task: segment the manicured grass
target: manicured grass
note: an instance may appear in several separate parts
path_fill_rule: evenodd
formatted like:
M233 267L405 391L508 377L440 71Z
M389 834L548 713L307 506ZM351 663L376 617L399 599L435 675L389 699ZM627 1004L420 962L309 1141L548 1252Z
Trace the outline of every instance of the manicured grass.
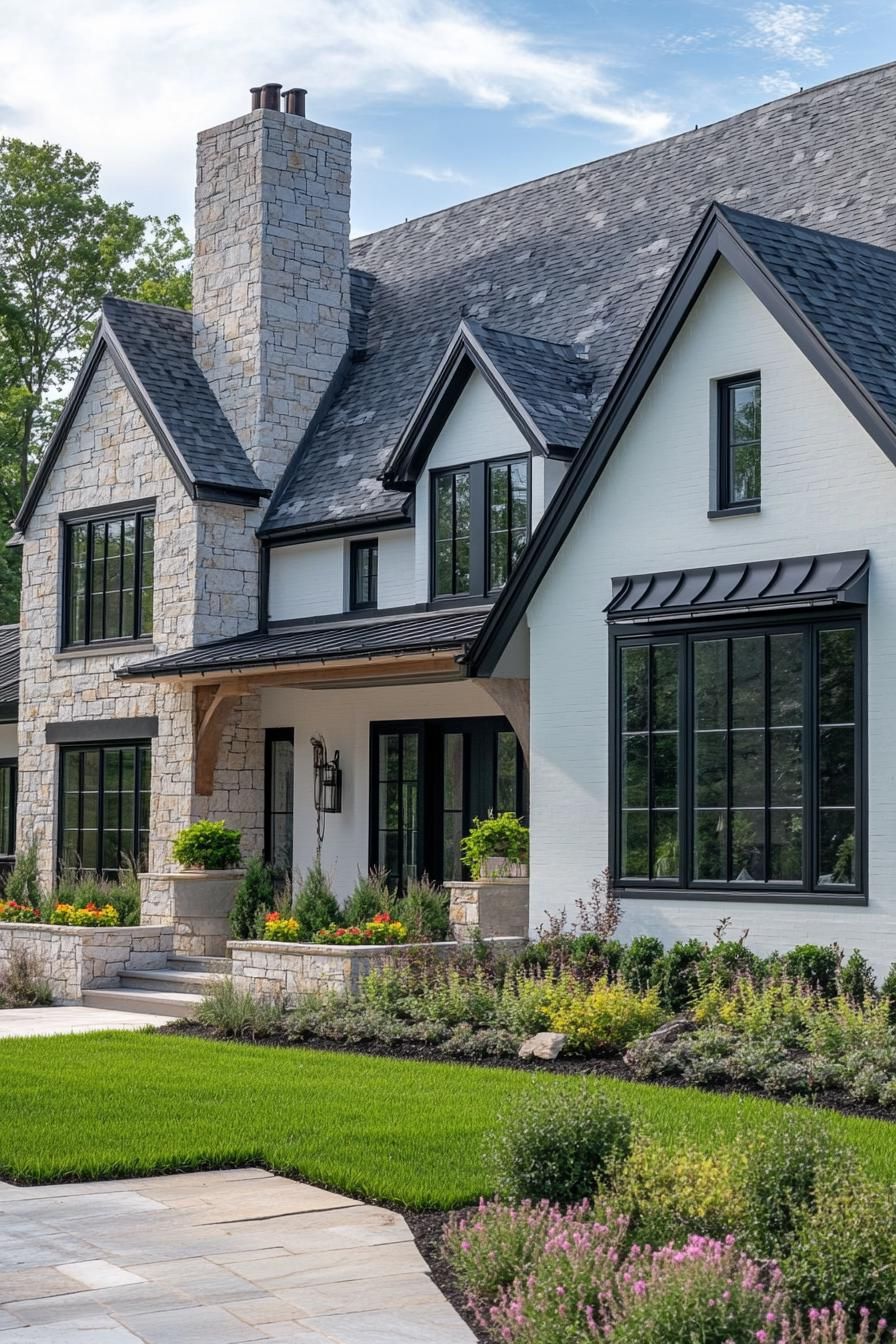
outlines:
M106 1033L0 1041L0 1090L5 1121L0 1129L0 1176L29 1182L104 1178L246 1164L257 1165L363 1197L393 1201L417 1208L460 1206L488 1192L482 1161L483 1142L497 1112L509 1098L529 1087L562 1088L577 1085L567 1078L453 1064L429 1064L342 1054L238 1045L140 1033ZM671 1142L680 1135L709 1148L744 1124L759 1125L777 1102L610 1081L604 1085L625 1099L644 1125ZM896 1124L835 1116L831 1121L877 1174L896 1182Z

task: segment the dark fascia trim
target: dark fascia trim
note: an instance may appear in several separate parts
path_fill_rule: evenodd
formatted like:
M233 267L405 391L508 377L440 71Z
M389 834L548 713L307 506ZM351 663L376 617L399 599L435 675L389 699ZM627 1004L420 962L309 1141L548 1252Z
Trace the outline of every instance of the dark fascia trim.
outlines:
M483 349L466 321L462 321L391 454L382 478L385 488L407 490L413 489L424 462L474 369L482 375L533 451L546 455L561 456L573 452L568 445L559 450L551 446Z
M381 517L342 519L331 524L317 524L300 527L285 528L270 532L259 529L257 534L263 545L272 548L339 537L356 536L374 536L380 532L413 528L413 517L403 513L385 515Z
M215 483L205 483L196 481L192 492L193 498L200 502L211 502L231 505L245 508L258 506L263 498L267 498L271 492L268 488L251 490L240 487L231 487Z
M55 745L94 742L116 742L157 738L159 729L158 716L147 716L124 719L97 719L50 723L46 725L45 739L47 744Z
M95 330L92 342L14 523L16 544L21 544L18 534L24 534L71 427L74 418L83 402L103 354L108 351L118 373L187 492L194 499L210 497L200 492L213 488L195 480L180 452L129 362L111 326L105 318L101 318ZM255 506L271 492L260 485L257 491L221 486L213 487L227 497L218 501Z
M142 664L133 664L116 670L116 677L123 680L134 679L149 680L177 679L187 676L207 676L211 679L222 673L244 671L248 676L258 669L299 668L315 665L325 668L329 662L350 660L362 662L373 658L457 652L457 661L460 666L470 641L456 638L443 643L436 641L423 645L396 644L369 649L344 651L334 650L324 655L310 654L296 657L280 654L265 658L253 658L248 661L241 661L237 658L226 662L195 663L163 668L154 667L152 661ZM459 666L459 674L463 676L463 669Z
M353 364L357 362L351 349L346 349L303 434L286 469L271 496L265 517L257 531L259 537L280 533L280 529L269 523L268 519L272 518L284 497L290 490L308 449L316 433L348 379Z
M564 477L548 509L468 655L471 676L490 676L544 577L603 472L617 444L720 257L725 259L763 304L887 456L896 464L896 427L736 231L718 204L712 203L596 419L580 453Z

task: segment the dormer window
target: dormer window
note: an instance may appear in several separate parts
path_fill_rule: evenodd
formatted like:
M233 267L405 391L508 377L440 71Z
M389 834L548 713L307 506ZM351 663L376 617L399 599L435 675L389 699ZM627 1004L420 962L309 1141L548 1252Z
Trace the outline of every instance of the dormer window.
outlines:
M352 542L350 553L350 582L349 605L351 610L359 610L376 608L378 603L378 543L375 538Z
M723 380L718 385L718 457L719 511L740 511L758 507L761 496L761 383L759 374L755 373L737 378Z
M501 590L521 555L529 536L528 459L517 458L475 463L434 474L432 494L432 548L433 560L432 597L437 601L463 597L482 599Z

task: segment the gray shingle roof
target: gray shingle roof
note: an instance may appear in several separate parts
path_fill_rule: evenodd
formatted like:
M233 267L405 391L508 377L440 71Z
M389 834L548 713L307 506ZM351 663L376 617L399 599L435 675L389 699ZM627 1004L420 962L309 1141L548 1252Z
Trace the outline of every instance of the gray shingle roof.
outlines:
M429 612L367 620L354 619L339 622L311 623L305 626L248 635L195 647L183 652L133 664L118 671L120 677L140 677L254 668L319 662L323 660L416 652L424 653L462 647L473 640L485 621L488 607L458 611Z
M723 214L895 425L896 421L896 252L847 238L723 207Z
M463 316L490 326L563 345L583 344L594 379L590 410L597 411L705 210L713 199L796 223L833 230L887 247L896 246L896 155L892 146L896 113L896 65L887 65L764 105L715 124L471 201L353 241L352 264L375 279L367 322L367 356L353 365L345 384L304 449L297 471L269 514L267 527L313 526L396 513L401 496L384 490L378 477Z
M0 707L8 707L17 703L19 696L19 625L0 625Z
M516 399L525 409L550 446L577 449L583 441L592 420L590 394L594 368L585 363L575 347L508 332L468 320L467 324L482 349L504 379Z
M192 317L189 312L107 296L102 303L102 313L141 386L179 452L192 479L199 485L267 494L247 456L194 359L192 344Z

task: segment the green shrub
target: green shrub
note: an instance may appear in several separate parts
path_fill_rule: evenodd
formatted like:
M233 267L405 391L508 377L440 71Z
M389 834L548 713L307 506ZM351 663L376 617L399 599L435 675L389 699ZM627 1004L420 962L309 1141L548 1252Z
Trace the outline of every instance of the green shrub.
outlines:
M615 1210L629 1216L633 1240L655 1246L663 1246L673 1241L680 1245L689 1235L696 1234L723 1239L738 1222L741 1210L741 1164L731 1149L720 1146L711 1154L682 1143L672 1148L653 1139L642 1138L636 1140L628 1157L615 1171L607 1198Z
M240 992L235 988L231 979L227 978L212 985L196 1010L196 1018L199 1023L211 1029L219 1036L247 1040L254 1040L275 1035L282 1028L284 1015L281 1007L276 1001L259 1001L247 992Z
M415 1019L440 1022L450 1026L468 1025L474 1027L492 1026L497 1023L500 992L480 967L471 975L464 974L455 967L448 966L429 979L428 983L421 984L414 998L406 1000L406 1009Z
M410 882L404 896L390 904L381 905L380 909L386 909L408 929L408 941L414 942L433 941L445 941L449 935L449 904L447 890L433 884L426 877Z
M385 872L374 868L365 875L359 874L355 887L345 906L342 917L345 925L362 925L382 911L392 912L393 898L389 890Z
M512 1200L529 1199L571 1204L588 1197L631 1150L632 1119L622 1105L594 1083L582 1080L577 1088L564 1089L543 1085L524 1090L499 1120L495 1132L488 1137L485 1155L497 1193Z
M54 999L48 982L43 977L38 959L26 948L13 948L0 969L0 1008L20 1008L50 1005Z
M461 855L474 880L480 877L485 858L502 857L508 864L527 863L529 847L529 831L514 813L502 812L496 816L491 814L484 820L474 819L470 832L461 840Z
M851 1316L857 1317L860 1308L869 1308L874 1319L882 1316L892 1319L896 1309L896 1228L893 1221L893 1190L861 1172L826 1171L825 1186L817 1191L815 1205L804 1208L797 1217L790 1251L782 1264L788 1288L802 1306L840 1301Z
M340 917L339 906L328 876L323 870L318 857L307 871L298 888L293 907L293 915L298 922L304 937L309 937L320 930L339 923Z
M743 1156L743 1209L739 1227L733 1229L746 1249L759 1258L783 1259L800 1233L807 1212L815 1209L835 1170L850 1174L856 1169L851 1151L835 1141L825 1117L794 1104L764 1119L762 1128L742 1133L737 1144Z
M858 949L854 949L840 971L840 992L858 1004L862 1005L873 1001L877 991L875 976L870 964Z
M81 910L91 904L101 908L111 904L115 910L117 925L135 926L140 924L140 893L139 880L135 870L123 870L120 882L112 882L87 873L64 875L57 884L50 909L50 917L57 904L69 904L76 910Z
M2 900L21 906L41 908L46 899L44 888L40 875L37 842L32 842L26 849L17 854L15 865L7 879L2 892Z
M123 870L119 883L110 883L106 895L106 900L115 907L120 925L131 927L140 925L141 909L141 901L139 877L134 869Z
M837 979L840 961L840 952L836 946L825 946L806 944L794 948L784 954L782 959L787 975L792 979L801 981L814 991L824 997L834 997L837 992Z
M229 918L230 928L236 940L247 940L256 936L259 917L274 910L277 892L274 870L259 856L255 855L248 860L244 877L237 889Z
M185 867L206 870L218 870L237 866L240 862L240 831L226 827L225 822L204 820L195 823L182 830L175 838L172 849L174 860Z
M707 949L697 965L697 981L701 987L713 983L731 987L738 978L749 976L756 980L761 979L763 967L762 960L739 940L720 940Z
M567 1036L566 1049L571 1053L594 1054L623 1048L630 1042L653 1031L664 1019L657 989L652 989L641 995L629 990L625 985L602 979L590 986L581 984L567 976L557 983L548 1001L547 1016L550 1029Z
M621 958L620 973L623 980L629 988L642 993L655 984L659 966L664 954L664 948L660 939L647 935L639 935L625 948Z
M672 1013L679 1013L687 1008L696 990L697 968L707 951L706 945L698 939L692 939L685 942L679 941L671 946L658 964L656 981L664 1007Z

